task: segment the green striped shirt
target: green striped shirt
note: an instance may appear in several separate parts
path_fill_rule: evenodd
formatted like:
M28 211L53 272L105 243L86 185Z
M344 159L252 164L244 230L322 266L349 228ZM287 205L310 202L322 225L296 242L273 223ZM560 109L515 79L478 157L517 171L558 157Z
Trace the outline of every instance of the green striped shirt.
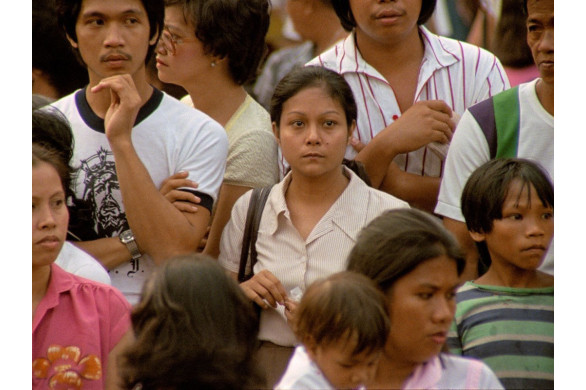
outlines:
M489 365L506 389L516 388L531 389L554 388L554 288L515 288L479 285L467 281L458 291L456 314L449 334L448 343L453 353L479 358Z

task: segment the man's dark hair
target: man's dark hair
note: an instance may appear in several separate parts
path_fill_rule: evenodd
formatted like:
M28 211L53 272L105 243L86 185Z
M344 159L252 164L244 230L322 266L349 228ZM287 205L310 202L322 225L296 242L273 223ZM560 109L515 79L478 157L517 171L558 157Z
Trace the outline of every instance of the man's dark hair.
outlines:
M47 77L49 82L56 90L60 98L69 94L88 83L88 74L85 68L81 66L72 50L71 46L58 26L56 20L57 15L54 8L50 8L40 1L33 2L32 17L32 68L39 70Z
M499 158L490 161L477 168L470 176L464 187L461 198L461 209L469 232L488 233L492 231L494 221L502 219L503 204L507 196L511 183L515 180L519 180L522 184L522 189L534 186L539 199L545 207L554 207L554 191L553 186L547 174L539 164L526 159L514 158ZM476 243L483 262L490 264L490 258L485 241ZM516 196L521 196L521 192Z
M80 12L83 0L55 0L55 4L57 11L57 18L58 24L73 41L77 43L77 38L75 30L76 23ZM157 43L164 24L164 0L141 0L148 17L150 30L149 41L153 38L157 37ZM156 42L149 47L145 60L145 65L154 52L157 44ZM74 51L79 54L78 50ZM82 60L79 55L78 59Z
M227 58L232 79L239 85L243 85L256 78L261 63L268 50L265 40L270 21L270 0L165 0L165 7L178 5L182 8L185 21L191 23L195 29L195 35L202 43L206 54L222 58Z
M356 22L352 13L349 0L332 0L332 4L334 9L340 20L342 25L347 31L351 31L356 26ZM421 0L422 4L420 14L417 23L418 25L422 25L430 18L434 11L436 4L436 0Z

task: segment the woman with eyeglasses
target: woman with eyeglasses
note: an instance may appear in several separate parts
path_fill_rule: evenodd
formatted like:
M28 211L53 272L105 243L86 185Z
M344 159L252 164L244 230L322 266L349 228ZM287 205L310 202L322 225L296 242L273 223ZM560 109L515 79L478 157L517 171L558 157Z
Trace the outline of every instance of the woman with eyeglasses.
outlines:
M180 85L188 92L184 102L204 112L221 124L226 130L229 142L229 150L224 178L217 203L214 208L213 218L203 253L218 257L221 233L230 216L230 212L235 201L243 194L252 188L272 185L279 180L277 160L277 145L273 135L269 113L247 93L243 86L255 78L262 59L266 51L265 37L270 21L268 0L165 0L165 27L158 45L156 59L159 79L163 82ZM182 211L197 212L195 205L198 201L195 196L185 191L174 191L179 187L196 185L186 180L181 173L170 177L160 190Z

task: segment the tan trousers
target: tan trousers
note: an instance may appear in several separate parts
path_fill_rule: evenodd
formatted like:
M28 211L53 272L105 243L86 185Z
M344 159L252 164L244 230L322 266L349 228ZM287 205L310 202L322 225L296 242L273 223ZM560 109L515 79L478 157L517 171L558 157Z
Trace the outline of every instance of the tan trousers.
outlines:
M280 346L268 341L261 341L261 344L256 356L260 371L265 376L265 383L254 383L250 388L259 388L272 389L282 376L287 366L289 360L294 351L294 347L288 347Z

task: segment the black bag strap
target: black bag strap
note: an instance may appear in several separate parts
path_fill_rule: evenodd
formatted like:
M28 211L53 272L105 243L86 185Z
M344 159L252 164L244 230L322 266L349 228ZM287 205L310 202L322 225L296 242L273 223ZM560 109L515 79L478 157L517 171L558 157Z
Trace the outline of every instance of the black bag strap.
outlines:
M238 282L241 283L251 278L253 274L253 268L257 260L256 242L262 213L270 192L273 186L266 186L268 187L254 188L250 200L245 223L240 260L238 276ZM250 267L247 267L248 260L250 257ZM246 272L248 268L250 272Z

